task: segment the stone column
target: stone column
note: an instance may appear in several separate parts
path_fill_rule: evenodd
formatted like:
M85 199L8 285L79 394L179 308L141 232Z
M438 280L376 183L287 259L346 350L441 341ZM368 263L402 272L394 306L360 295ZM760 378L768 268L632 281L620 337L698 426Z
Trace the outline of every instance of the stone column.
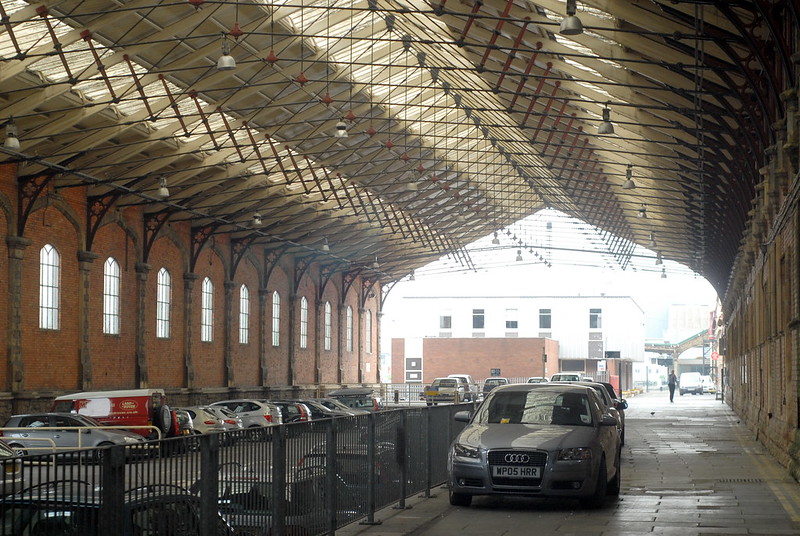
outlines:
M184 356L186 380L186 387L190 388L194 387L194 370L192 356L193 344L192 346L193 332L193 294L194 284L198 277L195 273L188 272L184 274Z
M147 281L149 272L153 268L148 263L135 263L136 281L137 305L136 313L135 328L136 385L140 388L148 388L148 371L146 351L146 315L147 293Z
M363 307L359 307L358 312L358 317L354 320L357 326L356 331L356 335L354 343L355 345L355 351L357 352L358 382L362 384L365 380L364 371L364 316L365 310Z
M338 305L338 321L337 354L337 383L341 384L344 378L342 360L343 353L346 349L345 345L346 333L346 306L340 302Z
M381 322L383 314L382 310L376 313L376 320L374 329L375 337L374 343L376 360L376 377L377 383L382 383L381 370L381 339L380 335L381 331Z
M225 380L227 387L232 387L235 383L233 360L233 339L238 334L234 332L232 323L233 319L233 291L236 284L232 281L224 281L224 324L223 328L224 332L224 352Z
M22 391L24 382L24 364L22 356L22 290L24 253L28 246L32 243L30 239L16 236L7 236L6 241L9 261L8 266L8 317L7 340L8 364L8 379L12 393Z
M296 386L296 345L298 341L297 335L296 324L297 316L296 312L297 306L297 295L293 293L289 298L289 316L288 321L289 325L288 336L288 376L287 381L289 386Z
M266 324L268 299L271 293L265 288L260 288L258 292L258 341L259 355L260 373L259 384L263 386L267 385L268 376L267 353L267 349L270 345L266 335L271 332L269 331Z
M90 320L91 316L89 303L91 298L91 270L94 260L98 258L98 254L88 251L79 251L77 255L78 259L80 294L81 294L78 305L79 311L79 339L78 343L79 359L79 379L82 390L87 391L92 389L92 366L89 340L90 336Z
M323 314L324 316L324 301L317 300L316 307L315 331L313 339L314 343L314 382L318 387L321 382L321 354L324 343L324 337L325 331Z

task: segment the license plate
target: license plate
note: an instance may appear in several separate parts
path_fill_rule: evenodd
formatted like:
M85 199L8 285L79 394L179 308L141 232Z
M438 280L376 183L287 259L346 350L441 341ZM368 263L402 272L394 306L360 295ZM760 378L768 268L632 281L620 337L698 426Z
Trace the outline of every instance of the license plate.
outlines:
M439 392L437 391L426 391L426 396L438 396Z
M537 466L492 466L492 475L496 477L521 478L540 478L541 472L541 467Z

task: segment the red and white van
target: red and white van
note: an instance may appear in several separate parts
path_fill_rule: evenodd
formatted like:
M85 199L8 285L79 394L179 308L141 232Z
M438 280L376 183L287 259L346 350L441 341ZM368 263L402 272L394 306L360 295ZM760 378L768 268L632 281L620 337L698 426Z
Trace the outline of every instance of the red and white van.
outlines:
M160 389L133 389L123 390L80 392L56 397L50 411L76 413L93 417L104 425L129 426L130 430L149 438L157 437L157 433L151 428L136 428L142 426L156 426L161 430L163 438L174 435L178 429L175 415L166 404L166 393Z

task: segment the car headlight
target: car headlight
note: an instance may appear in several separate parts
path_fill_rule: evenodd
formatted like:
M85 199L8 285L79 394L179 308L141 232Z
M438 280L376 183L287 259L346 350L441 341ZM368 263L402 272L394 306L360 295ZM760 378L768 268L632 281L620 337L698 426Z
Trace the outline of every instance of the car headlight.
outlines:
M480 452L478 448L473 446L457 443L453 447L454 456L472 458L478 459L480 456Z
M126 436L125 438L124 436L124 442L127 443L138 443L142 441L141 439L133 437Z
M559 461L571 461L592 460L592 452L590 448L586 447L563 449L559 451L558 458Z

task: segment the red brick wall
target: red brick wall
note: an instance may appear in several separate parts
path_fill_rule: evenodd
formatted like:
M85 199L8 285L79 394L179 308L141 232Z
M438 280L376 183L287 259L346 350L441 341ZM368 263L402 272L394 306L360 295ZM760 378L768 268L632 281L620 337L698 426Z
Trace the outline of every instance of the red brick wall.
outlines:
M423 343L423 383L430 383L434 378L456 373L470 374L476 382L481 381L490 376L492 368L500 368L501 376L508 377L544 376L543 352L548 354L548 376L553 373L549 367L558 362L558 346L555 340L536 338L424 338ZM392 377L394 382L400 383L404 382L404 344L402 340L392 339Z
M350 289L345 299L341 315L342 359L342 366L344 370L342 382L347 383L357 383L359 379L358 374L358 356L357 352L359 343L358 336L359 315L358 308L358 298L355 283ZM352 351L348 352L346 344L346 310L349 305L352 310Z
M274 269L268 282L269 296L267 302L266 320L267 328L267 342L266 346L268 377L267 385L287 385L291 381L288 377L289 313L290 300L289 295L290 281L282 267L278 266ZM280 344L277 348L272 346L272 294L274 290L280 294L281 304L281 311Z
M297 325L295 343L295 361L296 365L295 376L297 384L313 384L315 379L315 352L316 308L316 286L307 272L302 278L298 287L295 303L296 312L295 316ZM304 296L307 301L308 322L307 331L307 348L301 348L300 326L301 316L301 300Z
M204 248L200 253L194 271L197 276L193 287L192 330L192 359L194 371L194 387L214 387L224 385L225 379L224 353L225 319L224 313L225 307L225 292L224 283L226 274L224 269L223 262L218 253L208 248ZM204 343L201 338L202 330L201 324L202 316L202 293L203 281L207 276L213 285L213 321L212 340Z
M239 263L237 271L234 275L233 301L231 359L232 357L234 380L236 385L245 386L254 386L258 384L260 376L259 345L259 280L258 271L249 258L245 258ZM246 285L249 291L249 319L248 342L244 344L240 343L239 331L240 297L240 288L242 284Z
M321 314L320 339L320 379L321 383L335 383L338 377L338 358L337 337L340 332L339 324L338 307L339 300L338 296L337 287L340 283L340 278L334 276L325 287L323 295L322 303L329 302L331 307L331 346L330 350L325 350L324 345L324 306Z

